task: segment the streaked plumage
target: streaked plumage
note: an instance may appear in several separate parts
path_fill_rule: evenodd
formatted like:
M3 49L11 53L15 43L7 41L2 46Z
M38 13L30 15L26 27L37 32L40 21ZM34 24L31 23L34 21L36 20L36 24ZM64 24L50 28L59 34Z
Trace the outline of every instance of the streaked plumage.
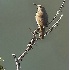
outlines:
M38 26L39 29L40 27L39 34L40 39L44 39L45 27L49 26L48 25L47 22L48 24L48 16L45 9L42 5L39 5L33 4L37 6L37 10L35 18Z

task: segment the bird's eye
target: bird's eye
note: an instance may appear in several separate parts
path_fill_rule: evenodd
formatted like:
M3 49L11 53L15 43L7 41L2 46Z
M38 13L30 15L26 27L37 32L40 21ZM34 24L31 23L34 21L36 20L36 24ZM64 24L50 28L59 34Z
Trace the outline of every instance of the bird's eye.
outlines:
M39 7L42 8L42 6Z

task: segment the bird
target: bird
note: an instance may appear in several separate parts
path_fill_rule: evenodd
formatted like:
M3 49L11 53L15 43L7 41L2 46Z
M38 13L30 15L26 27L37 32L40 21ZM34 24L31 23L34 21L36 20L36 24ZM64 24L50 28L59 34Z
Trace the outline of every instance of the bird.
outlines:
M36 11L35 19L39 29L40 29L39 32L39 37L41 40L44 39L45 29L45 27L48 27L48 16L45 9L42 5L38 5L34 3L33 3L37 8L37 13Z

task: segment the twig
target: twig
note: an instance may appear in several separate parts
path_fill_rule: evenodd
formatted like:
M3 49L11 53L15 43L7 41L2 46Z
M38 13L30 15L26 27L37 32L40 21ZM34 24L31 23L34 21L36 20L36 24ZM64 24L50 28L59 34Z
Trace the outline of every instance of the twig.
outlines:
M26 55L29 50L33 49L33 45L35 45L35 41L37 41L36 35L32 32L31 33L33 34L33 38L31 40L27 45L27 47L23 53L17 58L15 54L12 54L12 55L14 58L16 63L17 69L15 70L20 70L20 61L19 63L20 59L22 62L22 58Z
M14 57L16 64L17 69L15 70L20 70L21 67L20 66L19 60L17 58L15 54L12 54L13 58Z

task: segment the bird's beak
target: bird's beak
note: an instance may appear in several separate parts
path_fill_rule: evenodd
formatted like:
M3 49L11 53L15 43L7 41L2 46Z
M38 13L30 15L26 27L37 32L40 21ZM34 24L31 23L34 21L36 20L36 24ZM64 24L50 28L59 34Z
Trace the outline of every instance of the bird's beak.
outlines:
M37 6L37 4L33 3L33 5Z

